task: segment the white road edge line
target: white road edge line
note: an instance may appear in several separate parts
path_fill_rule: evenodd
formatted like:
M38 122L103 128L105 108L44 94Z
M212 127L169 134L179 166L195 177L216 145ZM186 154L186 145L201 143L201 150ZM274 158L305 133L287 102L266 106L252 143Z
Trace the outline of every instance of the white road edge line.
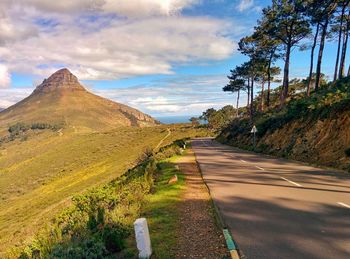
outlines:
M301 187L303 186L299 184L288 179L287 178L281 177L282 179L286 181L299 187Z
M350 209L350 205L346 204L342 202L337 202L337 204L338 204L345 207Z
M254 166L257 168L261 170L265 171L265 169L261 167L257 166Z
M239 160L245 163L246 163L248 162L242 159Z

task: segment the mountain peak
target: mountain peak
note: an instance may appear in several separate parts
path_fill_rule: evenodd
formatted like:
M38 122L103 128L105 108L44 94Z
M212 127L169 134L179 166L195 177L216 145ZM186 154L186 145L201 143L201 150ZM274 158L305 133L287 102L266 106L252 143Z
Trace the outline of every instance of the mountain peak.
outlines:
M64 68L59 70L54 73L47 79L46 79L38 86L37 87L34 92L49 92L55 90L85 90L83 86L79 83L78 78L73 74L66 68Z

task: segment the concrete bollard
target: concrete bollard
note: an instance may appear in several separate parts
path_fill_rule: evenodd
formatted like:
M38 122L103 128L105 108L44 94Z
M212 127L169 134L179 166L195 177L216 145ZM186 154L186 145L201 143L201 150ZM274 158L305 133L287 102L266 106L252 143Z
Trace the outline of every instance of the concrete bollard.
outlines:
M150 257L152 253L151 244L148 227L146 218L138 218L134 223L135 235L137 244L137 248L139 252L139 258L150 258Z

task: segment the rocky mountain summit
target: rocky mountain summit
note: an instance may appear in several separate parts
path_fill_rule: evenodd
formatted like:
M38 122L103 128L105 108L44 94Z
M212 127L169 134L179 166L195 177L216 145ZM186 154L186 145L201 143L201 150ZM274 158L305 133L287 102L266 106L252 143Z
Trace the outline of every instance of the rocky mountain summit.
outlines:
M94 94L86 90L80 83L77 77L71 73L68 69L64 68L59 70L46 79L34 90L32 94L18 103L8 108L0 113L0 131L7 129L8 125L14 124L18 122L35 123L63 124L75 131L100 131L109 130L118 127L132 126L141 127L156 125L158 122L148 115L138 110L123 104L112 101Z
M36 88L34 92L48 92L54 90L62 89L77 90L84 90L85 92L85 89L79 82L77 77L70 72L67 68L64 68L59 70L53 74L47 79L46 79L38 86Z

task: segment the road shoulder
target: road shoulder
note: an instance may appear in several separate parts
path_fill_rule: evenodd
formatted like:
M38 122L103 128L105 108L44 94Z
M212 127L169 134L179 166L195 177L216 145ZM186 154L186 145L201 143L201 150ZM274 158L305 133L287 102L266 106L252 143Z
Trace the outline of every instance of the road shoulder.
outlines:
M176 162L185 177L186 188L183 194L182 201L179 205L180 214L179 239L179 246L175 256L178 258L230 258L225 243L225 239L221 230L215 218L215 211L213 208L209 192L204 183L195 159L194 153L192 149L188 149L185 155L179 158Z

